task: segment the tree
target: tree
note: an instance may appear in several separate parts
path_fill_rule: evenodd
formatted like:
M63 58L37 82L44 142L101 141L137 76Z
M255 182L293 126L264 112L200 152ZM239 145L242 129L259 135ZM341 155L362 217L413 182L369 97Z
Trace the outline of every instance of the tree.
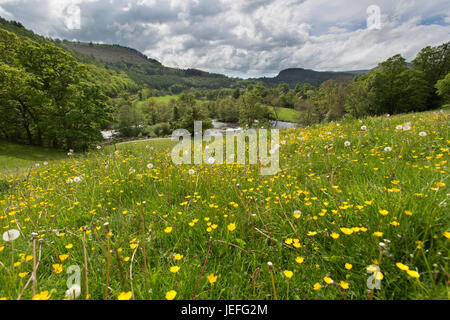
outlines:
M439 46L433 47L429 46L421 50L417 57L412 61L415 68L423 72L424 78L427 82L429 90L426 102L428 110L429 109L436 107L441 103L440 98L433 89L438 81L444 78L450 71L450 41Z
M1 29L0 30L0 62L2 62L6 64L12 64L14 61L15 53L19 44L19 38L14 34L8 31Z
M386 113L393 114L398 113L425 110L426 98L430 89L427 84L422 71L408 68L404 58L399 55L397 55L379 64L379 68L369 73L366 79L372 102L373 110L374 114L379 114Z
M280 94L287 94L289 92L290 88L289 84L285 83L280 83L278 86L278 90Z
M444 104L449 104L450 102L450 73L447 73L447 74L444 79L437 81L436 87L437 91L437 94L441 97L442 97Z
M48 101L44 92L34 87L38 80L32 75L27 73L22 69L10 66L0 63L0 119L3 129L2 131L5 138L10 139L14 136L14 140L21 142L21 134L17 132L17 127L22 127L26 134L26 141L30 144L42 145L43 117L48 111Z
M45 145L70 149L74 148L85 149L91 144L101 140L101 126L110 120L110 109L105 105L106 98L98 87L88 82L88 75L85 68L78 64L74 58L61 49L49 43L40 44L26 39L18 44L16 58L12 67L2 63L0 65L0 98L2 102L2 108L8 108L9 114L1 116L4 122L12 120L11 124L6 127L15 132L21 126L29 144ZM10 138L12 134L3 129L3 135Z

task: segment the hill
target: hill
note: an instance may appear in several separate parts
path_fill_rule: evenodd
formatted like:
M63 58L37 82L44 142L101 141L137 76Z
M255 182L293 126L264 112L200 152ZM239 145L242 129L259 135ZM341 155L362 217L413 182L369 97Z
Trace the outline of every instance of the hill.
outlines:
M321 72L308 69L298 68L290 68L281 71L276 77L270 78L263 77L256 80L261 82L267 86L272 87L276 86L281 83L288 83L292 89L295 87L297 83L303 84L308 83L312 85L317 86L326 81L331 79L342 80L348 80L352 79L354 75L349 73L339 72Z
M351 73L328 72L321 72L297 68L287 69L280 72L278 76L272 78L266 77L246 80L228 77L221 74L207 72L195 69L183 69L171 68L163 65L158 61L149 57L134 49L118 45L86 43L82 42L61 41L57 39L48 39L28 30L19 22L6 20L0 17L0 27L14 33L20 37L39 42L52 41L61 48L70 52L78 61L89 64L94 64L98 67L114 70L119 73L124 73L140 86L163 90L168 90L173 86L177 86L176 91L191 88L216 89L223 88L244 87L250 83L262 82L265 86L274 87L283 82L287 83L293 88L298 83L302 84L307 83L318 85L329 79L348 79L352 77Z

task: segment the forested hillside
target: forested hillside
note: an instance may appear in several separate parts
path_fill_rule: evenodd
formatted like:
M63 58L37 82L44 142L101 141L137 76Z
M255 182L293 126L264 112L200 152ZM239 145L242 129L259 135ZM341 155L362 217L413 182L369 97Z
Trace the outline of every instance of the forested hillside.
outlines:
M184 128L192 131L194 121L203 120L204 129L211 127L213 119L225 122L237 123L243 127L268 126L272 119L295 122L305 126L325 121L332 121L347 117L361 118L366 116L424 111L440 107L449 103L450 81L449 43L422 49L410 64L400 55L396 55L379 64L375 69L361 75L335 72L319 72L297 68L281 71L277 77L241 80L193 69L184 70L166 67L136 50L116 45L71 42L47 39L27 30L19 23L0 19L0 139L20 143L64 149L87 149L103 141L101 129L117 130L122 138L166 136L175 129Z

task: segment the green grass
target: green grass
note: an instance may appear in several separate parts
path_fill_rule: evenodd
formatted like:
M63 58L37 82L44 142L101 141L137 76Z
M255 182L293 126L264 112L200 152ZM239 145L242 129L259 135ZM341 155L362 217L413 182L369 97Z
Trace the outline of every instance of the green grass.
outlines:
M37 163L47 162L65 158L66 157L65 153L52 149L37 147L23 145L0 141L0 174L13 171L24 168L33 166Z
M168 104L172 99L176 100L178 99L178 95L165 95L167 96L153 97L149 99L154 99L155 101L159 103L163 103Z
M278 116L278 120L296 123L299 115L299 111L289 108L276 108L276 109ZM274 107L270 107L274 114L275 115Z
M78 266L80 270L81 300L87 295L85 269L89 272L87 282L90 299L114 299L133 290L135 299L164 299L170 290L176 291L178 299L215 299L275 299L272 277L278 299L448 299L448 255L450 231L448 217L448 112L429 112L417 114L350 120L281 132L280 142L280 172L273 176L261 176L258 165L173 165L169 154L174 144L171 140L149 141L112 146L73 158L69 157L11 175L0 186L0 226L3 230L20 229L22 233L14 242L0 242L0 296L16 300L31 275L33 250L30 234L37 231L40 240L41 260L37 270L36 293L48 291L52 299L64 299L69 266ZM381 288L367 294L367 279L374 275L366 268L376 264L382 274ZM33 291L31 283L24 292L23 299L32 299ZM411 121L411 131L396 130L397 126ZM409 267L409 273L399 268L397 262ZM207 280L210 275L218 276L213 285ZM175 274L169 270L174 266L180 267ZM82 181L66 183L77 176ZM174 259L174 254L184 255L181 260ZM204 274L199 277L207 256ZM274 269L267 268L270 260Z

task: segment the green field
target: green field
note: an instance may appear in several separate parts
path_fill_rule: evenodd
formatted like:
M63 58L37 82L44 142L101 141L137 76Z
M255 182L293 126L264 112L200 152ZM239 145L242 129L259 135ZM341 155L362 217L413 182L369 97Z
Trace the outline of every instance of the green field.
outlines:
M12 171L26 167L32 167L37 163L41 163L67 158L66 154L57 150L23 145L5 142L0 141L0 174L7 172Z
M175 143L169 140L146 141L110 146L84 154L70 156L45 150L0 143L0 161L3 178L0 182L0 225L3 231L20 229L17 240L0 242L0 298L13 299L64 299L69 277L79 270L81 293L79 299L272 299L448 299L448 254L450 233L448 207L449 111L424 113L341 121L281 132L280 141L280 171L275 176L261 176L259 165L173 165L169 153ZM26 285L32 274L34 264L38 264L35 280ZM368 280L378 285L368 292ZM36 241L31 239L31 232L37 232ZM23 170L10 172L21 165Z
M278 120L296 123L298 119L299 114L301 114L297 110L289 108L283 108L278 107L276 110L278 116ZM275 115L274 107L270 107L274 114Z

